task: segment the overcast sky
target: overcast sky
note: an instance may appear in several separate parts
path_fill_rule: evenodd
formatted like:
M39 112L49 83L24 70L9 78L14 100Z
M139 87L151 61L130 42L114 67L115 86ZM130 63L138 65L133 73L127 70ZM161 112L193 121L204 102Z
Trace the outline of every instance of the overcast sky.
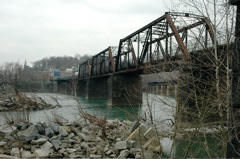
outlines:
M15 62L19 61L22 65L26 59L29 65L30 64L45 57L56 56L64 56L62 55L73 56L76 54L84 55L85 54L93 55L103 50L109 46L117 46L121 38L123 38L152 21L161 16L168 10L166 6L166 0L0 0L0 54L1 52L0 64L4 64L6 62Z

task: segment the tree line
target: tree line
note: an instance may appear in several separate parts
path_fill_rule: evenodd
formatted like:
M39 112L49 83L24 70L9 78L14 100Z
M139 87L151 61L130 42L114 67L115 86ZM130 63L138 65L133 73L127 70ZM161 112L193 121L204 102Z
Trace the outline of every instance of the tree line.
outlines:
M46 70L53 69L57 69L61 71L65 71L67 68L71 68L73 66L78 68L78 65L83 62L89 58L92 58L88 55L81 55L77 54L73 57L69 56L61 56L57 57L55 56L47 57L37 61L33 62L31 67L27 65L26 61L25 60L25 64L21 64L18 62L9 62L4 64L0 66L0 87L6 83L10 83L19 89L29 91L43 91L47 86L45 85L49 85L49 80L43 77L44 76L43 71Z
M34 70L38 70L42 71L48 69L60 69L58 70L63 71L67 69L65 68L69 68L73 66L77 67L79 64L92 57L86 54L82 56L78 54L77 53L74 57L70 56L53 56L44 58L40 60L36 61L31 64L33 64L33 68Z

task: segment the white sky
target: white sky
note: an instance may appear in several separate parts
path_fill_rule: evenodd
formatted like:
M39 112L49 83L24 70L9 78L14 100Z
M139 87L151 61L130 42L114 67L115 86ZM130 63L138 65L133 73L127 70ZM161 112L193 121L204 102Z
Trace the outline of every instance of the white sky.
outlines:
M87 54L91 55L96 54L109 46L117 46L120 39L125 37L140 28L159 17L169 10L166 5L167 0L0 0L0 56L1 54L0 64L4 64L6 62L16 62L18 61L23 64L26 58L28 64L46 57L53 56L64 56L62 55L73 56L77 54L83 55Z

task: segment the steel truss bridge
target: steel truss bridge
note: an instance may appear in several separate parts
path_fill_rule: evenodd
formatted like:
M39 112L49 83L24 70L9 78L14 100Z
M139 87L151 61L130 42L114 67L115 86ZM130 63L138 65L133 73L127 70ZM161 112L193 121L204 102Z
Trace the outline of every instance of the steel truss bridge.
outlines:
M159 69L166 68L170 65L173 67L173 65L177 65L182 62L187 60L191 60L191 54L199 50L212 47L214 43L214 29L212 24L209 19L205 17L187 13L167 12L162 16L136 31L122 39L120 39L118 46L110 46L79 65L79 72L78 79L81 80L122 73L139 71L143 75L145 70L154 66L158 66Z

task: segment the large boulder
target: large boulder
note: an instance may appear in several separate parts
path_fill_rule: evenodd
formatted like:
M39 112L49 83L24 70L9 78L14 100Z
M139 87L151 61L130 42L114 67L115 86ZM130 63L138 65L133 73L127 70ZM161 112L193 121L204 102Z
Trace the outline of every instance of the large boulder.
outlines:
M41 149L36 149L34 152L35 156L39 158L45 158L49 157L49 153Z
M59 134L61 134L63 136L68 136L68 133L66 129L64 128L66 127L60 126L59 129Z
M50 140L51 143L56 151L59 149L62 144L63 143L59 140Z
M54 135L54 131L51 127L47 127L46 129L45 127L45 135L48 137L53 137Z
M23 150L22 153L22 158L35 158L35 155L33 154L29 151Z
M53 145L49 142L48 141L41 146L41 150L43 150L49 154L54 151L53 149Z
M22 131L18 132L18 134L19 138L26 141L30 141L35 139L39 136L39 132L37 127L35 126L37 125L32 125L30 126L26 129Z
M32 144L34 145L39 144L40 145L46 143L48 140L45 138L40 138L36 140L32 140L31 143Z
M128 146L127 141L120 141L115 144L115 149L119 150L123 150L128 148Z
M7 135L5 134L10 134L16 130L18 128L16 127L11 125L5 124L6 125L1 125L0 128L0 138L3 138Z
M51 129L53 130L55 134L58 133L59 133L59 129L60 125L54 122L51 122L50 125Z

